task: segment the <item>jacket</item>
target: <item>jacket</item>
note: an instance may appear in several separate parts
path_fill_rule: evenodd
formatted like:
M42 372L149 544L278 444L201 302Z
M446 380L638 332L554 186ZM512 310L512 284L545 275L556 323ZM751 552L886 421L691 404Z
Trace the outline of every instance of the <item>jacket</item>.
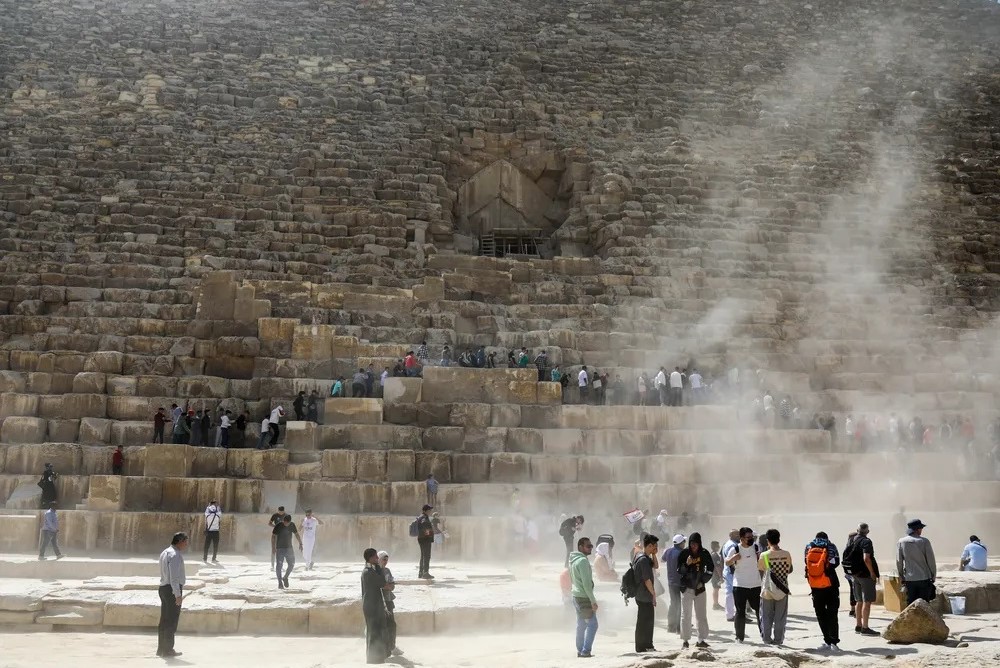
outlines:
M574 598L588 598L592 604L596 603L594 592L594 585L591 565L586 555L578 551L570 553L569 560L569 569L572 583L571 594Z
M698 555L694 555L688 547L679 551L676 561L676 570L679 580L679 585L682 591L693 588L696 595L705 591L705 583L710 580L714 570L714 563L712 555L709 551L703 548L699 550ZM687 562L690 557L698 558L698 563L689 566Z

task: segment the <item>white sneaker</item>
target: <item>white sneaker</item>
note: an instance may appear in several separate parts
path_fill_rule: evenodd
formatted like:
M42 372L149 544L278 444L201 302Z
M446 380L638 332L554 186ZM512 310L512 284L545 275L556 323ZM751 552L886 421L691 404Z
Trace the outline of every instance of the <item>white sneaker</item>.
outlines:
M828 644L821 644L817 649L817 651L823 652L830 651L833 646Z
M841 650L837 644L831 644L827 646L829 647L829 649L834 652L841 652Z

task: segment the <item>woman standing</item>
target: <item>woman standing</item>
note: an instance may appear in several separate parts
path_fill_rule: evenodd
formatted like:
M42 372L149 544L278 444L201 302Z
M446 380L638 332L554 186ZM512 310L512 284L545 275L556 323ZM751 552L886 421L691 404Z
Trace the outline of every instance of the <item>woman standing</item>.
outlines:
M400 653L396 646L397 625L394 619L394 602L395 598L394 589L394 578L390 570L387 566L389 559L389 554L385 551L378 552L379 563L382 569L385 579L386 585L383 589L383 596L387 612L387 624L384 637L385 639L385 646L391 655Z
M682 550L678 558L677 570L680 576L681 586L681 638L683 642L682 648L688 648L692 632L692 607L697 618L698 632L698 641L695 647L708 648L707 639L709 632L707 616L707 606L706 583L711 580L714 569L714 563L711 554L703 548L702 539L698 532L691 534L688 540L688 547Z

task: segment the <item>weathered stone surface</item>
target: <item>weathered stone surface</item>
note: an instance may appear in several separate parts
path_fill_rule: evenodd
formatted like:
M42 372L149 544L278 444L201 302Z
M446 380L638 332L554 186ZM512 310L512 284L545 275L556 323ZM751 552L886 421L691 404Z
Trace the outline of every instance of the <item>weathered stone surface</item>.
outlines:
M46 441L47 427L47 420L41 418L13 416L4 418L0 432L0 441L7 443L42 443Z
M306 421L290 421L285 423L284 435L285 441L285 446L289 452L312 452L316 451L319 445L319 430L315 423Z
M92 510L108 510L119 511L123 509L124 503L124 477L116 475L91 475L87 501L87 509Z
M416 403L421 401L421 396L422 378L395 377L388 377L383 387L383 401L386 407L401 404L409 404Z
M883 637L888 641L894 643L926 643L939 644L947 640L950 631L943 619L926 601L918 600L907 607L888 625L883 633Z
M93 372L83 372L76 374L73 378L73 393L96 394L105 394L107 379L107 375L103 373Z
M191 475L194 453L194 448L184 445L165 444L163 445L149 445L145 451L145 462L143 475L151 477L186 477Z
M378 425L383 423L383 403L381 399L359 398L330 398L325 400L324 424L365 424Z

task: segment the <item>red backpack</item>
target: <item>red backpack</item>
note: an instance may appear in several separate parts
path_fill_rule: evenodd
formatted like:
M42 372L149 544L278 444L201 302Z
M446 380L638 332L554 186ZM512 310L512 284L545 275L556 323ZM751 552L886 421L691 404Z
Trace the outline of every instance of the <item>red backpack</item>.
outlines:
M827 573L828 561L828 552L826 547L813 546L809 548L805 555L807 579L810 587L814 589L820 589L832 587L832 583Z

